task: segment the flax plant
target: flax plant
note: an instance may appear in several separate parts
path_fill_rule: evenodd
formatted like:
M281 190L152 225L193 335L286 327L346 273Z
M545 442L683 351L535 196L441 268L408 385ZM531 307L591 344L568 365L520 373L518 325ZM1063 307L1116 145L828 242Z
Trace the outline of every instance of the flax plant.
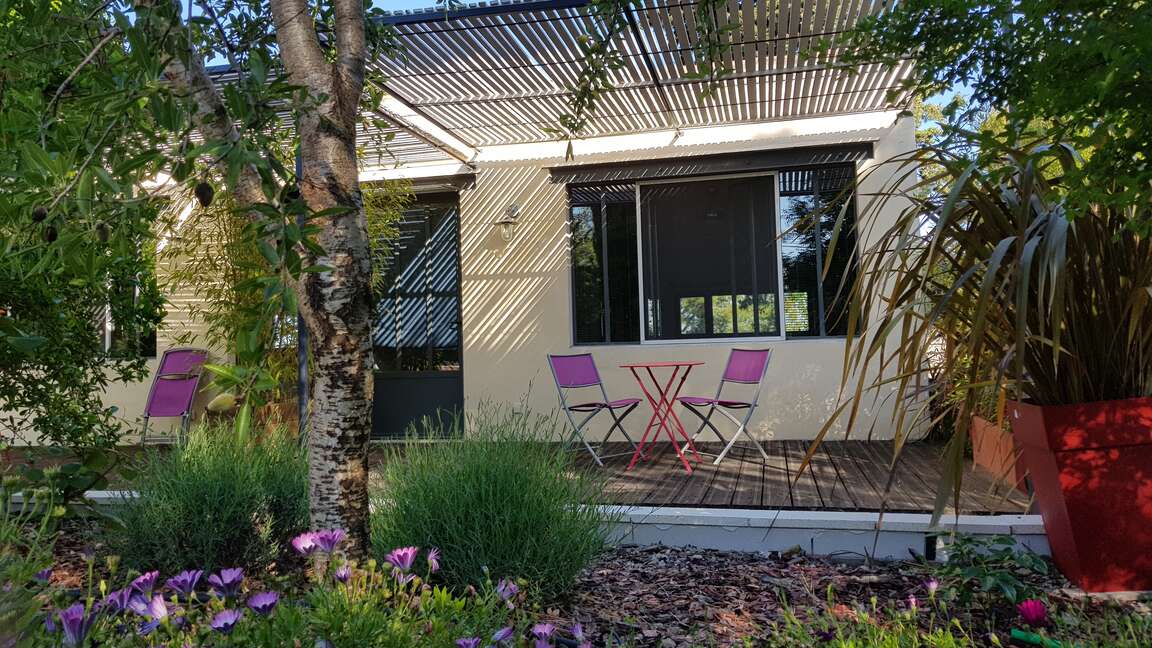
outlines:
M982 390L1004 388L1012 398L1052 405L1152 396L1152 242L1130 226L1142 208L1103 204L1069 212L1064 181L1083 161L1072 148L1061 145L999 150L997 156L963 154L944 147L925 147L877 167L898 170L886 189L868 198L863 221L893 203L902 209L894 224L865 238L871 242L861 251L860 270L853 284L840 287L851 295L840 403L818 437L817 444L838 419L853 430L861 409L894 398L891 422L896 431L894 464L910 431L951 418L955 425L945 453L945 477L935 504L938 515L949 501L958 504L967 426ZM960 377L951 394L928 383L928 374ZM924 191L931 186L951 187L946 195Z

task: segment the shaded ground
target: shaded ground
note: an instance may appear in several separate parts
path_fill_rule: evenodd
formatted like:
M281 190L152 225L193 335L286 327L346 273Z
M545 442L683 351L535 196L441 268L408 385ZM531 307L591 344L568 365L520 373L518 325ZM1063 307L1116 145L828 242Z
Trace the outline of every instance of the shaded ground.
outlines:
M873 596L880 607L907 608L910 593L923 605L927 605L926 569L917 563L850 564L800 555L772 555L652 546L622 546L613 551L581 575L568 603L548 613L559 627L569 627L578 621L598 639L596 645L613 645L621 641L667 648L738 645L765 635L772 624L781 623L788 608L802 618L830 609L834 614L853 615L856 606L871 609ZM1006 635L1017 616L1012 606L1002 602L991 608L973 604L952 604L952 608L968 628L995 630L1002 638L1002 645L1010 645ZM1060 576L1035 576L1031 583L1037 590L1047 592L1051 600L1079 608L1087 603L1058 591L1068 585ZM830 603L829 587L836 594Z

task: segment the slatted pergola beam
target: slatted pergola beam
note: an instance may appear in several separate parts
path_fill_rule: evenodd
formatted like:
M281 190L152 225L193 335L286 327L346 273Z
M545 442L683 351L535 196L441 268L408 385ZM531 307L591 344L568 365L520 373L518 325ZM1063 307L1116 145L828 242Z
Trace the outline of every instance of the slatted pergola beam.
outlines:
M583 137L592 137L881 112L905 107L909 98L902 84L911 71L911 58L893 66L848 66L840 61L837 46L810 57L802 56L821 40L846 32L862 17L886 11L889 4L870 0L730 0L718 6L714 18L731 43L720 64L728 71L713 81L697 75L697 0L641 0L627 10L628 27L613 41L622 62L621 69L609 71L612 87L601 94ZM412 109L478 150L494 146L554 141L561 116L571 111L572 91L585 64L578 37L602 28L590 14L587 0L508 0L466 6L462 9L403 12L383 19L396 31L402 52L372 61L373 70L385 78L390 91Z

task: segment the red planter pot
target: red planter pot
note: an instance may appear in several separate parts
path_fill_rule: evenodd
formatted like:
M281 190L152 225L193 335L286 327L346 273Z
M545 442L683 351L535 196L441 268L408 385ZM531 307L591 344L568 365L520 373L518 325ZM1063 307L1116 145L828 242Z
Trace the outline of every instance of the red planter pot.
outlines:
M974 463L983 468L1005 484L1027 493L1026 480L1027 473L1022 454L1012 434L995 423L979 416L973 416L970 425L970 435L972 446Z
M1134 591L1152 590L1152 397L1061 406L1042 406L1016 402L1009 404L1013 432L1031 476L1036 497L1055 562L1070 580L1087 592Z

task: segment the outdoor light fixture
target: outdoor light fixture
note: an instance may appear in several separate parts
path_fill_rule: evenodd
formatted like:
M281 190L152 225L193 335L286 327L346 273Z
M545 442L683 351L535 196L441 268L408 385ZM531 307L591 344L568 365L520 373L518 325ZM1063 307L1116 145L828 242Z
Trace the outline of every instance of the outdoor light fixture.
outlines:
M493 223L499 227L501 237L506 243L512 239L520 214L517 204L511 204L505 210L501 218Z

